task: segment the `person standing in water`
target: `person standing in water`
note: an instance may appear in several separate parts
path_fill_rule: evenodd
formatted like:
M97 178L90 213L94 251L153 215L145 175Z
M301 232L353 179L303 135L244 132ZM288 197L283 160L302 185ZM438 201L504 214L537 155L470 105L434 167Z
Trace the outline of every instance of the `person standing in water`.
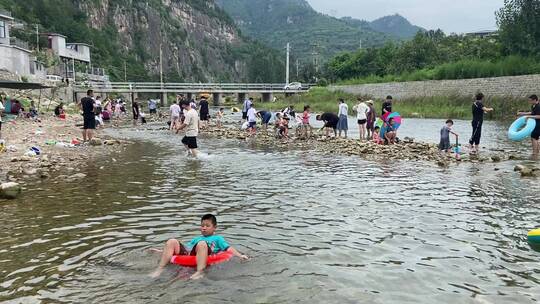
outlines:
M540 150L540 144L539 140L540 136L540 103L537 95L531 95L529 98L529 102L531 106L531 112L519 112L517 116L525 116L530 119L536 119L536 124L535 128L531 134L531 138L533 154L533 158L537 160Z
M358 104L352 108L354 109L352 110L356 111L357 115L357 121L359 129L359 136L360 140L362 140L366 139L366 133L367 115L368 111L369 113L369 108L363 101L360 97L356 100L358 100Z
M472 123L472 135L469 141L469 144L471 149L471 153L474 154L479 152L482 129L484 114L493 111L493 108L485 107L483 103L484 97L483 93L478 93L475 97L475 101L473 102L472 109L473 118Z
M339 105L338 118L339 118L337 126L338 133L339 135L337 136L341 137L341 134L343 130L344 132L345 138L347 138L348 126L348 106L345 102L343 98L339 98Z
M201 124L201 128L204 129L208 126L209 114L209 104L207 100L206 96L203 95L199 103L199 112Z
M83 141L85 142L90 141L93 137L93 131L96 127L96 122L94 110L95 110L95 103L93 98L94 94L92 89L87 91L87 96L81 99L80 103L80 107L83 113Z
M188 151L188 155L190 154L194 157L196 157L198 153L197 149L198 147L197 142L197 138L199 130L199 118L196 110L192 108L189 101L182 101L181 105L185 112L185 119L178 128L178 131L185 129L185 135L182 142Z
M376 114L373 101L369 100L365 102L367 104L369 109L367 115L367 121L366 125L367 133L367 139L371 139L374 132L375 122L376 118Z
M137 125L139 117L140 117L140 108L139 103L137 99L135 99L132 103L133 124L135 126Z

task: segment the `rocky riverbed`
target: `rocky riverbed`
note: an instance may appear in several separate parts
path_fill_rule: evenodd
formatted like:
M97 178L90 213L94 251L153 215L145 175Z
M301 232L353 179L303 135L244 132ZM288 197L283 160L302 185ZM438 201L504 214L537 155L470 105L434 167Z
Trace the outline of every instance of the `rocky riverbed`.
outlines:
M12 198L20 193L20 189L38 182L42 179L55 178L59 180L66 179L81 179L85 177L80 171L81 167L109 153L121 153L131 142L104 137L100 137L98 130L94 139L88 143L82 144L81 133L82 116L72 115L63 121L50 115L40 115L40 120L21 118L4 122L2 129L3 147L0 153L0 186L0 197L7 198ZM40 152L35 154L32 150Z
M288 148L296 148L312 150L324 153L343 155L356 155L369 160L391 160L414 161L427 161L435 163L443 167L460 162L499 162L511 159L516 159L517 157L513 155L504 153L481 153L477 155L462 154L458 157L454 154L445 154L438 151L437 145L428 143L418 142L411 138L405 138L395 145L380 145L370 141L361 141L357 139L351 139L327 137L315 131L308 139L295 136L293 131L293 136L288 139L279 139L275 137L273 131L259 130L255 136L250 136L246 131L230 126L219 129L212 126L201 133L220 138L236 139L246 141L251 141L262 144Z

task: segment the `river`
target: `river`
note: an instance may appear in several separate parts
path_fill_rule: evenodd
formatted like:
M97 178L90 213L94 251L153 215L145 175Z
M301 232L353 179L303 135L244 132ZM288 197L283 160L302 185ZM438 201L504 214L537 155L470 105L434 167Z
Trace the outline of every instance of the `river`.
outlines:
M538 179L520 179L512 168L520 161L480 164L464 163L442 169L431 163L393 161L371 162L355 157L321 155L312 151L284 151L258 145L250 141L200 139L203 155L197 160L186 158L179 138L156 128L149 130L121 129L115 135L137 141L118 159L106 158L81 168L88 177L83 183L49 180L28 189L17 200L0 202L0 300L9 303L374 303L537 303L540 299L539 253L531 250L526 241L526 231L539 226ZM200 216L209 212L218 214L218 230L232 245L253 258L247 262L234 261L212 267L201 281L187 281L191 271L172 266L156 281L147 276L157 264L157 257L144 249L161 246L170 237L186 241L197 235ZM488 122L485 128L486 149L514 151L524 155L530 152L527 143L513 144L506 141L503 127ZM411 136L423 140L436 141L442 122L438 120L411 120L400 131L402 136ZM469 136L468 122L458 121L456 127Z

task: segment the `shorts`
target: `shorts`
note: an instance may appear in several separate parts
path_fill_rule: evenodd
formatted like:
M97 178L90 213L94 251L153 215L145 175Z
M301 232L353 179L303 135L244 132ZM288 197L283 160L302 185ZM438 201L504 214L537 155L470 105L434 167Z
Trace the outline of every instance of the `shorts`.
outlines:
M194 135L193 137L188 136L184 136L183 140L182 138L182 143L188 147L190 149L196 149L198 148L197 143L197 139Z
M540 128L535 128L531 134L531 138L537 140L539 140L540 136Z
M248 124L248 128L255 128L256 126L256 122L249 122Z
M361 120L357 120L357 122L359 125L363 125L367 123L367 119L363 119Z
M0 131L2 128L2 121L0 121Z
M245 119L243 120L247 119L247 112L242 112L242 119Z
M193 247L189 252L183 244L180 244L180 251L179 255L185 255L196 256L196 246ZM208 255L212 255L213 253L211 248L209 246L208 248ZM202 240L201 242L203 242Z
M138 120L139 116L138 114L134 113L133 115L133 119L136 120Z
M204 112L200 112L200 120L203 121L207 121L209 120L209 116L208 113Z
M441 138L438 148L441 151L446 151L450 149L451 148L450 139L451 138Z
M149 109L149 113L152 114L156 114L157 113L157 109Z
M92 113L89 115L87 115L83 116L84 121L83 122L83 129L95 129L96 127L96 119L94 114Z

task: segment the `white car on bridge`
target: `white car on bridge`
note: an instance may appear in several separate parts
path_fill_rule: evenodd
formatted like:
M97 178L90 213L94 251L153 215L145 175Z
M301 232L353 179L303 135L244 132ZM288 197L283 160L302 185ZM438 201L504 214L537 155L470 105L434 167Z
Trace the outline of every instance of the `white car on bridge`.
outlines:
M292 82L288 84L284 87L284 90L301 90L302 88L302 84L299 82Z

